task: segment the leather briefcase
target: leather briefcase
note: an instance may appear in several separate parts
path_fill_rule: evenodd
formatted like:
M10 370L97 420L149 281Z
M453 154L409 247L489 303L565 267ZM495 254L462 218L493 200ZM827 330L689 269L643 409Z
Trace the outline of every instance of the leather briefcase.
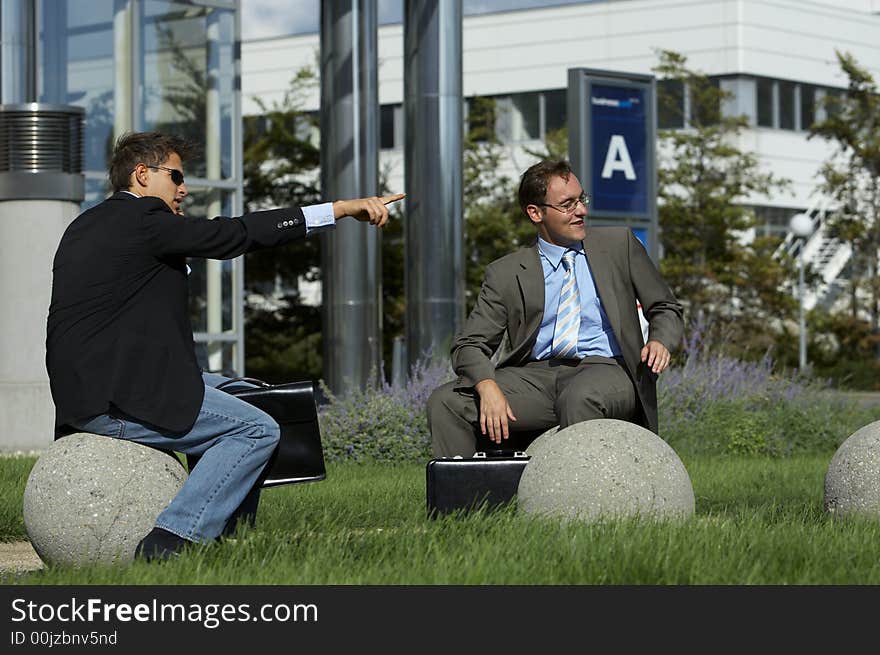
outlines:
M478 508L495 509L515 499L521 474L530 458L523 451L480 451L471 458L440 458L429 461L426 467L427 514L432 518L456 511L471 511Z
M266 412L278 423L281 429L280 441L267 466L267 473L262 483L263 487L323 480L326 476L326 472L317 413L313 381L303 381L277 385L271 385L253 378L233 378L217 387ZM223 389L235 382L243 381L257 386L249 388ZM187 456L190 471L200 458L194 456Z

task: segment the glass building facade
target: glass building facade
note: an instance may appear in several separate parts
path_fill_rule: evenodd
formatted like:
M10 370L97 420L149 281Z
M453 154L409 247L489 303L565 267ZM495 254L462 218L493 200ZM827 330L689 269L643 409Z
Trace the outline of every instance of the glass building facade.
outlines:
M115 139L124 132L156 130L178 134L204 146L198 156L186 164L186 182L190 193L184 208L187 215L233 216L242 214L240 83L239 78L239 2L233 1L97 0L38 0L37 88L38 102L81 106L85 111L85 158L86 195L83 210L102 201L109 193L106 168ZM243 374L243 258L227 261L191 260L190 309L198 357L205 370Z

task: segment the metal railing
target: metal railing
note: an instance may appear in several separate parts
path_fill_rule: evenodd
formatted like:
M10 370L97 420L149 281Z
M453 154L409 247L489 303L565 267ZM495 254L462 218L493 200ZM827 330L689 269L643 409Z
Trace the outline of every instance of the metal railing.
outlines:
M804 298L804 307L809 311L819 304L827 305L833 301L839 286L837 282L849 261L852 254L851 245L841 242L830 234L828 227L828 219L837 210L828 198L820 195L815 197L804 213L812 225L811 234L807 238L800 237L789 231L776 252L784 252L795 258L802 257L803 264L813 269L820 277L818 285L805 291Z

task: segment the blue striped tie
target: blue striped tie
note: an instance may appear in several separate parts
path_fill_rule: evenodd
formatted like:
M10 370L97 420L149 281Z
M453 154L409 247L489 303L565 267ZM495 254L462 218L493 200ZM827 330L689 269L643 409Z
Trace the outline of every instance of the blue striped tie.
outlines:
M577 348L581 316L581 311L579 293L574 267L576 252L569 249L563 256L562 263L565 273L560 294L551 352L551 357L564 358L577 358Z

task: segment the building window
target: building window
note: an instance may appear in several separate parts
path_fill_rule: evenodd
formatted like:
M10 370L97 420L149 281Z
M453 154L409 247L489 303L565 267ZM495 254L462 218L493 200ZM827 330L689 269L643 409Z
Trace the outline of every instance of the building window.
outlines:
M802 84L800 88L800 128L803 130L808 130L816 120L816 102L817 90L814 86Z
M567 105L567 91L563 89L543 92L544 108L544 128L543 135L560 129L566 127Z
M235 90L238 82L235 73L235 10L194 5L190 3L147 0L138 6L141 13L138 39L143 49L143 59L141 65L143 103L134 124L144 129L179 134L197 143L205 143L207 148L188 162L189 174L210 179L231 178L234 174L231 157Z
M539 139L541 135L539 122L540 110L540 93L520 93L496 98L496 135L502 143L511 143Z
M732 95L723 100L722 115L731 117L745 115L749 120L750 125L788 130L808 130L815 122L824 120L828 113L825 98L839 96L846 92L841 89L826 88L799 82L742 76L732 76L721 79L721 88ZM662 120L662 106L658 104L658 121ZM686 96L683 102L687 110L688 100Z
M382 105L380 109L380 149L393 149L395 146L394 121L395 105Z
M465 99L466 121L468 136L473 140L479 142L489 141L491 136L495 133L497 121L497 110L495 98L480 96Z
M720 89L728 95L722 99L722 115L728 117L745 117L748 125L752 126L756 125L756 79L742 76L737 76L720 79Z
M719 123L721 107L720 102L704 102L695 108L695 103L689 99L688 105L688 117L689 123L695 123L702 126L713 125ZM717 93L721 87L719 78L710 78L709 83L705 91L707 98L721 101ZM714 88L716 94L714 97L709 95Z
M757 205L750 208L754 211L757 224L757 232L763 236L784 236L789 230L789 223L793 215L804 210L789 208Z
M757 79L757 125L763 127L774 127L774 104L773 81L766 79Z
M380 149L402 149L404 142L404 116L402 104L394 104L392 105L382 105L380 109Z
M845 97L846 93L844 90L840 89L827 88L825 91L825 100L823 104L825 111L825 115L830 119L840 112L840 101Z
M657 81L658 128L665 129L683 128L685 124L685 99L684 84L679 80L670 79Z
M779 128L787 130L795 130L795 83L786 81L778 81L779 105Z

